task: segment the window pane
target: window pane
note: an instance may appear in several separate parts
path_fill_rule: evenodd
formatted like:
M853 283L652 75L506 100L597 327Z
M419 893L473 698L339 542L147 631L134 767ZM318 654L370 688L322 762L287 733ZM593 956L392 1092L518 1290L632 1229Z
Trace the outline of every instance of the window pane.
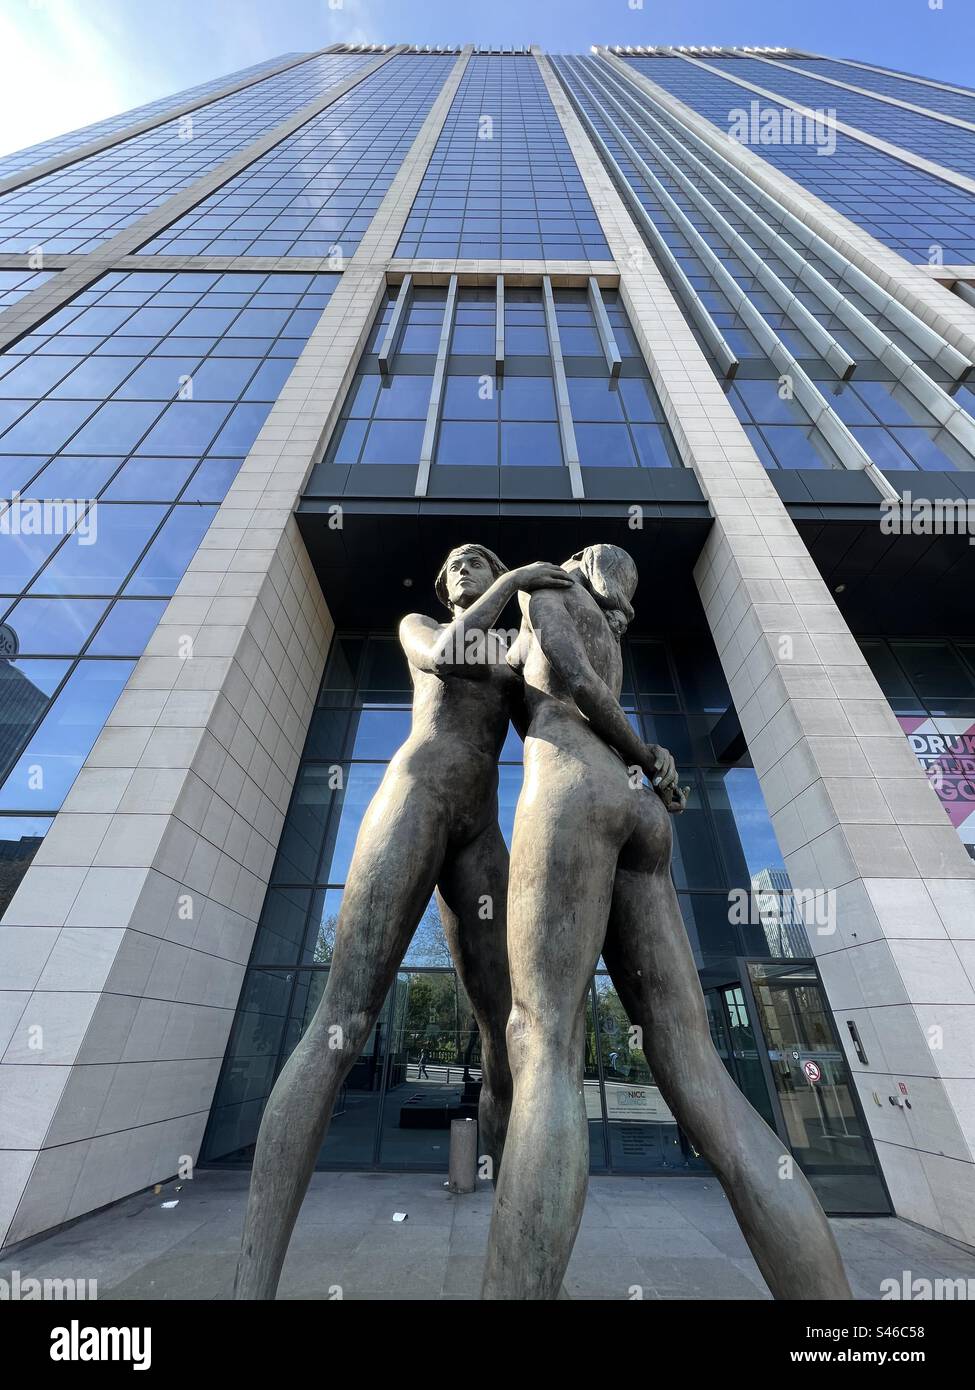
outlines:
M636 460L626 425L600 424L580 424L575 426L580 463L584 466L636 467Z
M13 425L0 439L0 448L5 452L28 452L51 454L57 452L92 412L92 403L64 401L50 401L35 405L18 424Z
M537 423L501 423L501 461L503 466L561 466L563 461L560 437L557 425Z
M89 655L141 655L166 607L166 601L152 600L147 601L117 600L89 646Z
M444 419L493 420L497 418L499 393L495 389L494 377L453 376L446 378L443 407Z
M396 422L374 421L370 426L361 459L362 464L389 463L418 465L424 427L422 421Z
M436 461L443 465L479 465L496 466L498 461L498 427L493 423L445 421L441 426Z
M571 410L574 421L622 421L624 417L621 398L618 390L612 389L609 380L578 378L569 378L568 386Z
M104 601L76 599L23 599L5 621L17 633L21 654L72 655L78 653L107 606Z
M196 508L177 507L169 517L124 591L129 595L172 594L207 530L216 510L213 506L203 506Z
M130 452L159 414L159 403L127 402L113 401L101 406L94 415L66 447L68 452L87 454L104 453L122 455Z
M34 806L41 811L53 811L59 808L117 699L134 665L131 661L82 661L74 670L0 791L0 809L24 809Z
M160 454L199 455L205 451L229 412L227 404L208 404L185 401L178 401L169 406L138 449L141 454Z
M638 424L631 427L632 436L635 443L640 464L644 467L677 467L681 466L667 426L657 424Z
M22 742L38 724L47 708L49 700L69 668L66 661L3 660L0 664L0 777L4 774Z
M164 506L109 505L97 508L93 529L86 534L72 534L32 587L33 593L115 594L124 581L145 545L165 514Z
M374 413L378 419L425 419L429 407L431 381L429 377L400 375L391 378L387 384L383 384L379 392Z
M508 420L543 421L556 420L556 403L553 383L549 378L512 376L504 380L499 396L501 419Z

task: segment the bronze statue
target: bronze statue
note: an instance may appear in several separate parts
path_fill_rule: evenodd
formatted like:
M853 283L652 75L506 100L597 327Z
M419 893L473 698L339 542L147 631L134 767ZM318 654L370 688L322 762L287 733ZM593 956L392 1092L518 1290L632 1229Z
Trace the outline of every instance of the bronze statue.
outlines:
M483 1082L479 1101L480 1151L499 1165L512 1090L504 1037L511 996L504 939L508 856L497 822L498 759L512 715L520 725L521 681L506 663L506 644L491 628L516 592L572 587L572 580L557 566L539 563L509 572L490 549L466 544L448 554L435 588L453 616L445 625L417 613L404 618L399 633L414 685L412 732L391 761L359 829L338 920L328 982L313 1019L273 1086L259 1130L235 1290L237 1299L273 1299L296 1217L325 1137L338 1089L362 1050L431 895L436 890L445 935L481 1034Z
M557 1297L581 1219L588 1173L588 1135L582 1079L586 991L601 950L623 1005L643 1032L643 1049L667 1105L720 1180L773 1295L788 1299L850 1298L851 1294L829 1225L808 1183L728 1075L711 1043L702 992L670 875L672 814L687 800L669 752L638 737L618 703L622 672L620 639L631 619L637 572L628 553L612 545L589 546L560 568L540 562L511 572L486 548L467 544L448 555L435 587L453 616L447 625L414 613L399 627L414 686L412 732L392 760L360 827L338 922L329 979L318 1010L271 1092L258 1138L236 1287L238 1299L273 1298L294 1223L327 1128L338 1089L363 1047L434 888L446 937L482 1036L480 1151L493 1159L497 1183L483 1293L486 1299L549 1299ZM516 816L510 873L497 821L497 764L510 718L525 737L525 774ZM511 651L492 626L517 591L522 613L522 628Z
M643 1049L665 1102L717 1175L773 1295L787 1300L852 1297L833 1236L813 1191L797 1167L783 1163L782 1143L751 1106L728 1074L711 1043L703 996L670 874L672 834L669 814L685 805L671 756L637 736L618 702L622 673L620 638L630 620L637 573L630 555L615 546L596 545L576 554L564 567L573 584L519 594L523 627L508 659L522 671L530 721L525 742L525 768L512 845L508 907L508 947L513 1003L506 1037L515 1086L503 1166L498 1177L483 1291L486 1299L551 1299L557 1297L581 1219L588 1175L588 1132L583 1093L584 1028L587 990L601 950L623 1005L643 1031Z

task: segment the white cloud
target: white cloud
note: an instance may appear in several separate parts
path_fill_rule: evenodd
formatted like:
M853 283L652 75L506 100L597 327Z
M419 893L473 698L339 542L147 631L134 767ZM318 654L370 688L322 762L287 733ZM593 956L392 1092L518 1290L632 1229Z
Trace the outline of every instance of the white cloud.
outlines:
M111 38L71 0L16 0L0 14L0 49L4 54L4 79L0 87L0 152L28 147L59 133L90 124L140 101Z
M172 0L164 6L150 6L134 0L5 0L0 17L0 51L4 56L4 74L0 89L0 154L24 148L224 74L228 74L282 53L311 51L337 41L368 42L378 37L368 0L346 0L336 9L325 0L294 0L284 9L255 0Z

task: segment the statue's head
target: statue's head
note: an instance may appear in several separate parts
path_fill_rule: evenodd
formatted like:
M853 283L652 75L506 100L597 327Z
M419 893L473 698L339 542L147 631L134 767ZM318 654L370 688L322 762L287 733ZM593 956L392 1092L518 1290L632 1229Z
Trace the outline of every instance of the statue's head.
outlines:
M638 573L632 557L622 548L609 544L596 544L574 554L562 567L568 573L576 572L590 593L603 610L611 629L617 637L622 637L634 616L631 600L638 584Z
M507 568L495 553L486 547L473 543L459 546L449 553L435 580L435 591L441 602L453 612L464 610L481 597L499 576L507 572Z

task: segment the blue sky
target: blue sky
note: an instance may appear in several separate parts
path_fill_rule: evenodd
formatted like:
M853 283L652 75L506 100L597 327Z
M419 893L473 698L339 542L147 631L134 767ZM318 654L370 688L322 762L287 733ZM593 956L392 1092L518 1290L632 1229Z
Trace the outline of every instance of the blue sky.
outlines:
M835 56L854 57L968 85L975 84L975 0L925 0L706 0L682 0L669 4L638 0L386 0L117 0L0 0L0 153L20 148L280 53L317 49L335 41L537 43L553 52L582 52L592 43L790 44Z

